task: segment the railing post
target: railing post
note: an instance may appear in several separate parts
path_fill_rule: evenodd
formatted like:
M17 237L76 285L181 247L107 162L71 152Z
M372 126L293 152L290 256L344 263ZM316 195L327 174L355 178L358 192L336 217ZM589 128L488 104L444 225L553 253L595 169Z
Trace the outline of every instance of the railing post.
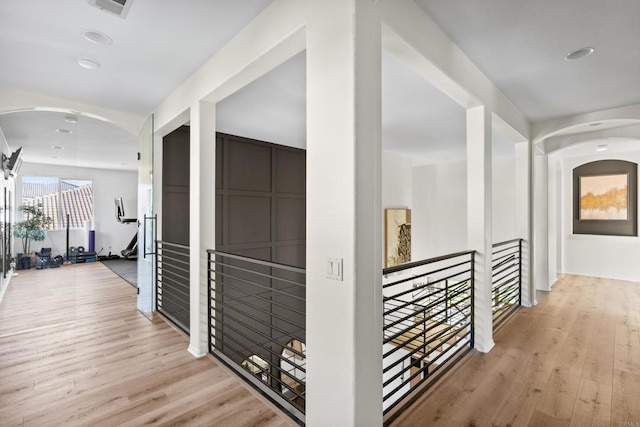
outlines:
M158 240L156 238L155 243L155 251L156 255L154 261L154 272L155 294L155 298L152 302L153 311L157 311L158 289L159 290L158 278L158 274L160 253L160 245Z
M470 289L471 293L471 305L470 309L471 313L471 326L470 347L473 348L475 347L475 285L475 251L470 254L471 258L470 267L470 279L471 285Z
M518 303L521 307L522 303L522 245L523 239L519 239L518 244L518 284L519 288L518 299Z
M449 295L449 288L448 283L449 282L445 281L445 320L448 324L449 322L449 312L450 308Z
M212 331L212 310L211 287L212 283L211 270L211 252L207 251L207 332L208 350L210 354L213 348Z

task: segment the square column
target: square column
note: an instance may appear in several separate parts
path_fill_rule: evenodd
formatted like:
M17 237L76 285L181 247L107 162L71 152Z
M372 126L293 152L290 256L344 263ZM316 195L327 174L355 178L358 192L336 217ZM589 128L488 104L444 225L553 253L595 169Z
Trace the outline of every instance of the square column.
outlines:
M474 340L475 348L482 352L489 352L494 345L493 336L492 293L492 146L492 136L491 113L483 105L467 109L467 206L468 248L476 251L475 257L474 276L475 283L474 294L475 301L474 306Z
M190 231L190 342L188 351L196 357L200 357L208 354L208 276L207 249L215 249L215 203L216 127L215 104L200 101L191 106L190 114L190 192L189 209Z
M533 207L533 272L532 276L536 290L546 291L550 291L551 287L548 281L549 275L549 250L548 213L548 159L546 154L539 152L534 146L532 149L533 163L533 200L535 200Z
M375 2L368 0L327 0L311 2L307 32L307 344L307 391L306 424L310 426L382 426L382 262L381 224L382 219L381 188L381 26Z
M531 142L527 142L515 143L515 195L516 237L520 237L524 239L522 249L522 274L521 278L522 302L523 306L530 307L537 304L535 290L530 279L532 269L531 232L531 206L530 202L531 188L531 163L530 148Z

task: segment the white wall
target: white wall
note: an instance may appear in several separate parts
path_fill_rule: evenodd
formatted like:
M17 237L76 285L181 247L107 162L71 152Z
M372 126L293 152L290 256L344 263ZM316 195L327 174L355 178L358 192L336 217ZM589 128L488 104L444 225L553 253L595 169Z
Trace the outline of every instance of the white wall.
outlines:
M467 249L467 216L466 212L467 198L466 176L467 170L465 161L418 166L413 168L412 254L416 260L442 255ZM515 205L515 159L511 156L493 157L493 168L492 173L493 187L492 191L493 205L492 214L493 242L499 242L523 236L516 236Z
M613 153L579 157L566 157L562 163L562 199L562 205L555 208L561 209L562 227L560 231L562 238L561 243L564 273L636 281L640 281L640 237L584 235L572 235L572 172L574 168L585 163L605 159L625 160L640 163L640 150L622 153Z
M134 217L137 213L137 172L121 171L37 164L24 162L22 166L16 184L16 206L20 206L22 190L21 176L44 176L71 179L84 179L93 181L94 203L94 226L96 233L95 245L96 253L103 249L102 254L106 254L110 251L117 254L128 245L133 236L137 231L136 224L120 224L116 219L114 205L114 198L122 196L127 217ZM51 247L54 255L62 255L66 250L66 230L53 230L47 232L47 239L42 242L32 242L32 250L38 250L42 247ZM70 231L70 246L85 246L88 250L85 230ZM14 253L23 252L19 242L15 242Z
M412 162L410 158L405 157L383 151L381 159L382 167L382 204L383 208L411 208L412 200L413 195L412 190Z
M381 156L382 178L382 209L393 208L412 208L412 162L409 158L383 151ZM382 236L384 236L384 215L382 224L380 224ZM383 249L383 266L384 264L384 238L382 239ZM414 255L412 251L412 260L417 260ZM416 214L412 211L412 215Z
M492 160L493 164L492 173L492 224L493 242L496 243L512 239L525 236L516 236L515 189L516 176L515 169L515 160L514 156L495 156Z
M466 162L449 162L437 164L413 167L412 253L415 260L419 260L467 249L467 212L466 181Z

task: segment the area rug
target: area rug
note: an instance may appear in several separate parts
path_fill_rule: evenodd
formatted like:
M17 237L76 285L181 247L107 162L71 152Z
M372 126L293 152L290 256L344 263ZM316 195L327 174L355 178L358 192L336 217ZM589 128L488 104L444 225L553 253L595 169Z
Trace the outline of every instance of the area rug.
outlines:
M133 286L137 288L137 260L130 260L122 258L118 259L106 260L101 261L104 265Z

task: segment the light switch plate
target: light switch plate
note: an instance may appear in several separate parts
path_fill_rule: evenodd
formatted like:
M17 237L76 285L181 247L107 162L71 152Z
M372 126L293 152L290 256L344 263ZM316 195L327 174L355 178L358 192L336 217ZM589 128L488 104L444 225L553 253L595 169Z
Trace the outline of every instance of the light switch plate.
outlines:
M343 258L333 258L329 257L327 260L327 270L326 277L333 280L342 281L343 279Z

